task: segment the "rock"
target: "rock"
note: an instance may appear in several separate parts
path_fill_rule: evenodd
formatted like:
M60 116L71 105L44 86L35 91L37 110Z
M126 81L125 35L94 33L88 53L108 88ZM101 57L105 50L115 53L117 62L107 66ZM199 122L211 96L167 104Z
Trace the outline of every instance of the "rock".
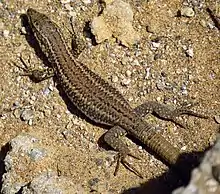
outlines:
M9 142L11 148L8 152L4 160L5 170L6 172L3 174L1 192L3 194L13 194L17 193L28 194L39 194L43 193L47 194L54 193L70 194L79 193L85 193L81 186L77 186L74 184L67 178L63 176L56 176L57 172L51 171L48 165L55 161L51 161L52 149L43 145L39 139L32 136L27 133L21 133L16 137Z
M29 121L29 120L34 118L34 114L33 110L29 109L24 109L21 114L20 116L23 121Z
M185 7L181 9L181 15L187 17L193 17L195 14L194 10L192 8L188 7Z
M116 0L112 1L105 1L106 5L106 7L103 12L100 16L94 18L91 24L91 28L92 32L95 36L97 43L100 43L107 39L109 39L113 36L114 37L122 44L127 47L131 46L140 40L140 36L134 29L132 25L133 17L133 13L131 7L128 3L126 3L121 0Z
M4 160L5 168L6 173L3 175L2 184L2 188L1 193L8 194L16 193L26 184L27 184L26 180L23 177L23 173L26 171L27 174L31 174L29 168L34 165L35 161L40 162L46 155L46 150L43 148L39 146L39 140L36 138L28 134L24 133L22 133L10 141L9 143L11 147L10 151L7 154ZM33 150L39 150L37 155L33 153ZM39 151L40 149L41 151L40 153Z
M31 183L24 187L22 191L22 194L43 194L41 193L48 194L72 194L85 193L82 188L83 187L74 185L71 181L66 178L62 176L60 176L58 177L55 172L46 172L48 173L43 173L37 177L33 179Z
M117 83L119 79L118 76L114 75L112 75L111 80L113 83Z
M220 136L219 136L217 141L213 148L211 149L206 153L204 158L199 167L194 169L191 175L191 179L189 183L186 187L183 187L179 188L172 192L172 194L219 194L220 192L220 184L219 180L220 168Z
M10 34L9 30L4 30L3 33L4 38L8 38L9 36L9 32Z

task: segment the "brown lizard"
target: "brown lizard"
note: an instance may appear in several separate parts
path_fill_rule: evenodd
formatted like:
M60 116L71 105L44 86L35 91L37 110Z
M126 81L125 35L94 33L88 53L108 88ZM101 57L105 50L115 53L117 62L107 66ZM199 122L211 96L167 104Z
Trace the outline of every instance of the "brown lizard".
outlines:
M132 155L127 145L119 138L128 134L139 140L159 156L163 161L172 166L176 163L181 153L179 148L173 146L162 136L156 131L154 126L146 122L140 115L141 114L145 115L149 111L154 112L161 117L175 122L184 127L184 124L178 121L177 117L183 114L187 114L205 118L205 116L196 113L190 110L183 108L173 110L164 105L154 102L148 102L141 105L135 109L132 109L121 93L98 75L92 71L84 64L80 62L72 55L71 50L67 44L58 26L45 15L31 8L29 8L27 12L28 21L32 31L39 44L40 47L50 63L53 69L49 69L49 75L45 75L43 71L31 71L27 70L27 74L33 77L39 81L48 77L55 76L56 80L61 86L71 102L84 114L94 122L112 127L108 130L104 136L105 142L118 152L117 163L115 173L117 173L120 162L121 162L131 170L138 175L141 176L139 172L126 161L126 155L137 157Z

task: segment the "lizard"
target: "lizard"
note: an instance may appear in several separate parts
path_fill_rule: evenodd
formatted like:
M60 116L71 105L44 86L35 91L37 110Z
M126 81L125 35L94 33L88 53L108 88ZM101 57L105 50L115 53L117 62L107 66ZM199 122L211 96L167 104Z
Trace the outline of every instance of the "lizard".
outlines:
M139 159L136 155L132 154L128 146L123 142L121 137L128 135L132 136L140 141L161 158L162 161L170 166L174 166L181 154L180 148L174 146L169 142L159 133L157 131L155 126L145 121L142 117L150 111L155 113L160 117L170 120L184 127L186 126L177 119L181 114L187 114L198 117L205 118L207 117L197 113L189 109L183 107L178 109L171 109L166 106L155 101L151 101L140 105L134 109L130 106L128 102L118 90L100 76L91 70L84 64L74 57L65 39L63 34L57 24L49 19L49 17L42 13L37 11L31 7L27 11L28 24L43 53L47 58L51 66L46 71L42 70L33 70L25 69L27 75L38 81L54 76L56 81L61 87L73 105L83 113L88 118L98 124L103 124L110 127L108 131L104 135L104 141L115 150L117 151L117 162L114 174L116 176L121 162L123 164L137 175L142 177L141 173L132 166L126 160L127 156L131 156Z

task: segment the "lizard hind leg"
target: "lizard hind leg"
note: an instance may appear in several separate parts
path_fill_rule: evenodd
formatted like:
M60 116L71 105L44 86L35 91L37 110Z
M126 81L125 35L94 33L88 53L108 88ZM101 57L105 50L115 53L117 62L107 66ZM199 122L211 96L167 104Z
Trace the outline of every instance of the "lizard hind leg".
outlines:
M204 118L208 118L208 116L198 113L190 109L193 106L182 106L178 108L171 107L171 106L159 103L155 101L148 101L150 102L146 102L136 107L134 110L135 113L143 117L150 113L158 117L159 118L166 120L171 121L180 126L184 128L187 128L186 124L179 119L178 117L179 117L185 114L185 115L196 116L194 117Z
M119 168L120 164L122 163L125 167L138 176L142 178L144 178L143 177L139 171L129 163L126 159L127 156L130 156L134 158L139 159L138 157L131 153L127 145L122 141L121 137L126 135L127 134L126 130L122 128L119 126L115 126L108 130L104 136L104 141L115 150L119 152L118 153L116 157L116 167L114 173L114 175L117 175Z

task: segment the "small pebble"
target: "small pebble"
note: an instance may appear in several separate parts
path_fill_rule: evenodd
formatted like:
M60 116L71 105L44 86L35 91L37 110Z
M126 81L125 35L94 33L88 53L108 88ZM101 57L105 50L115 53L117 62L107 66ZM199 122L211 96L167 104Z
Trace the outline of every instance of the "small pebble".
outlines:
M30 105L33 105L34 103L33 99L32 101L31 99L29 102Z
M210 179L208 180L207 180L205 184L206 184L207 188L207 192L210 193L215 193L217 190L218 186L218 182L215 181L217 180Z
M51 115L51 111L52 111L50 107L46 106L45 106L44 110L42 112L42 118L46 117L50 117Z
M187 95L188 91L187 93L187 88L184 84L181 88L182 92L182 94Z
M6 39L7 38L9 37L9 33L11 33L7 30L5 30L3 31L3 35Z
M121 62L122 65L126 65L128 62L129 64L129 62L128 58L124 57L123 57L121 61Z
M84 4L90 4L91 2L91 0L82 0Z
M18 118L17 119L21 117L21 110L17 109L15 109L13 115L16 117L14 118Z
M215 27L215 25L214 24L209 22L208 24L207 22L207 25L210 29L214 29Z
M119 79L118 78L116 75L112 75L111 79L113 83L117 83Z
M133 101L133 99L134 98L130 97L128 99L129 102Z
M100 180L97 178L92 178L94 179L90 179L88 182L88 184L92 187L96 185Z
M13 108L14 106L15 108L19 106L20 105L19 101L15 101L13 104Z
M69 15L71 16L71 21L72 23L75 19L77 15L76 12L73 11L69 11Z
M146 72L145 79L149 79L150 77L150 68L146 68L145 70Z
M187 148L187 146L184 146L180 149L183 151L185 151Z
M181 15L187 17L193 17L195 14L194 10L192 8L188 7L185 7L181 9Z
M157 102L161 102L162 101L161 97L157 97L156 100Z
M73 6L72 8L71 5L68 3L67 2L64 6L66 10L71 11L73 10Z
M160 59L162 55L160 54L162 53L156 53L154 56L154 60L156 60Z
M61 4L65 4L70 3L70 0L61 0Z
M124 86L128 86L130 84L131 80L129 79L124 78L121 82L122 85Z
M25 109L24 112L23 110L20 116L20 117L23 121L27 121L31 119L33 119L34 116L33 111L34 110L29 109Z
M153 42L152 40L151 44L154 49L155 49L159 48L160 44L160 42Z
M28 121L28 125L32 126L33 124L33 119L29 119Z
M136 58L132 63L132 65L136 66L140 66L140 64L138 60Z
M200 25L204 27L207 27L207 23L203 18L200 22Z
M193 48L188 48L186 51L187 56L192 57L194 56Z
M132 72L129 70L126 71L126 76L129 77L131 76Z
M19 108L20 105L18 101L18 104L13 104L13 106L9 109L12 111Z
M158 90L164 90L165 87L164 82L160 82L162 81L158 82L157 83L156 85Z

